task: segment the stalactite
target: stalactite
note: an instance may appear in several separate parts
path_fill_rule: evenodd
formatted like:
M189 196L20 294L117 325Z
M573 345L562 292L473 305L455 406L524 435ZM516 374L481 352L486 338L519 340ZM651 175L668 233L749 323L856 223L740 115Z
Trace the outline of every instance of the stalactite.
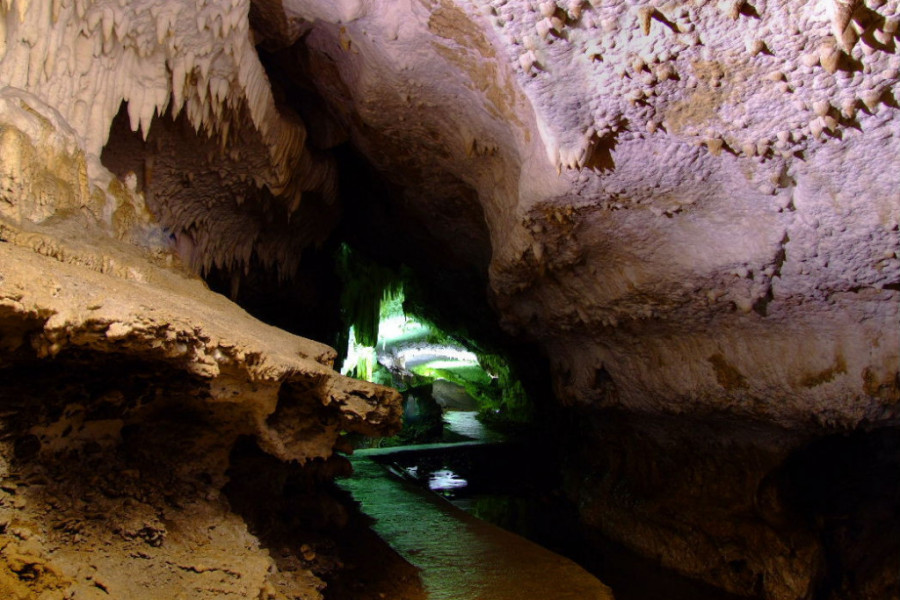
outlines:
M16 12L18 20L0 19L4 26L0 31L0 84L22 88L59 110L68 124L82 136L87 154L99 155L107 141L110 125L122 102L127 100L130 128L147 139L154 122L170 110L175 117L184 111L196 132L219 139L220 152L226 152L236 130L232 123L248 116L268 154L268 167L253 176L258 187L267 187L290 215L297 212L305 191L315 190L331 198L335 192L333 167L326 161L313 158L305 147L306 130L298 118L287 118L276 108L268 80L253 46L248 24L249 0L238 0L222 3L197 2L193 7L152 3L145 10L133 3L44 2L32 4L24 0L4 0L5 12ZM244 270L254 249L242 245L232 248L220 240L210 245L197 235L198 251L218 253L204 261L204 268L216 262ZM264 263L296 263L289 256L266 257ZM61 58L69 78L52 77ZM190 27L184 18L193 12L197 21ZM266 249L261 252L285 251L284 247Z

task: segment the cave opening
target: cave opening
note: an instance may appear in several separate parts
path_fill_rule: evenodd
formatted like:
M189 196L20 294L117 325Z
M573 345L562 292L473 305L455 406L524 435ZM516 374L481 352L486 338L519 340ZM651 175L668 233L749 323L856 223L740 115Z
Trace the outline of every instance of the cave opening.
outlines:
M447 441L448 437L462 437L463 422L482 421L497 429L527 428L533 424L534 404L502 349L487 344L469 329L445 330L428 316L436 313L421 301L424 295L420 281L409 268L392 269L376 263L345 244L339 249L338 270L342 285L341 301L344 330L341 341L341 372L358 378L393 387L404 396L403 428L396 438L372 442L380 446L400 444ZM450 431L444 431L445 420L449 426Z

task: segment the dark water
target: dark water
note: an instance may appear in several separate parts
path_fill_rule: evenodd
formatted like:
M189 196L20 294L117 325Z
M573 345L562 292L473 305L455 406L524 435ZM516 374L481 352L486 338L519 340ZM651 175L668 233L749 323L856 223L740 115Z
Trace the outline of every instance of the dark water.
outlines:
M658 565L598 536L593 536L579 524L576 510L561 493L560 473L552 458L541 453L539 444L508 443L404 452L374 458L394 474L429 489L470 514L527 538L555 552L572 559L612 588L617 600L735 600L736 597L662 569Z
M528 540L470 515L422 488L390 476L373 458L371 450L358 452L350 458L355 474L338 483L360 503L362 512L372 518L372 530L398 554L418 570L420 580L431 600L612 600L609 588L575 562Z

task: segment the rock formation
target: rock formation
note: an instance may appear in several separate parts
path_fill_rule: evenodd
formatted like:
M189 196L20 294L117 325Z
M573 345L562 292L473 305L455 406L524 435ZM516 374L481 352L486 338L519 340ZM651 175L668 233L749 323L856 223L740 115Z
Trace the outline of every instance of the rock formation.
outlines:
M900 411L900 125L894 87L900 76L897 42L900 14L896 0L668 2L487 0L137 0L0 0L0 305L6 474L21 479L3 498L9 590L39 582L48 593L79 585L101 590L117 584L89 578L66 535L87 537L110 553L150 561L176 590L206 585L187 581L228 576L232 559L245 570L222 594L283 593L254 537L215 499L239 436L252 436L262 450L284 461L328 458L341 432L391 429L399 416L396 393L335 375L329 348L263 326L189 274L220 270L236 290L254 270L269 272L286 286L305 284L297 274L302 254L327 241L351 209L365 216L354 235L373 243L389 231L393 257L411 254L452 275L432 282L475 281L509 339L533 342L549 358L557 402L582 418L570 453L571 489L587 524L663 564L741 595L771 598L892 597L900 548L888 543L875 565L858 558L870 525L834 524L844 505L810 507L798 485L819 456L847 455L889 470ZM98 513L124 515L112 530L78 533L40 516L56 503L77 502L89 460L71 462L76 453L103 458L95 477L126 485L109 473L135 459L130 446L166 473L135 477L137 492L116 491L97 503ZM386 191L380 204L349 196L338 185L349 146ZM244 547L248 557L183 565L176 553L200 542L214 554L217 543ZM177 529L169 563L128 546L157 539ZM896 495L896 486L853 504L851 521ZM178 501L153 496L158 475L178 482ZM800 526L790 511L806 507L822 519ZM227 542L207 537L210 519ZM854 567L856 580L834 574ZM56 391L34 390L35 379Z
M239 443L246 438L277 459L302 465L313 474L341 470L333 449L345 447L343 433L387 434L398 428L402 401L397 391L340 376L333 370L334 350L263 324L183 270L169 237L149 212L141 196L96 164L58 112L29 94L6 87L0 93L4 120L0 136L3 191L0 221L0 282L2 446L0 466L0 590L8 598L177 598L320 598L323 581L307 568L281 566L223 498L229 471L240 463ZM325 501L314 518L346 520L339 505Z

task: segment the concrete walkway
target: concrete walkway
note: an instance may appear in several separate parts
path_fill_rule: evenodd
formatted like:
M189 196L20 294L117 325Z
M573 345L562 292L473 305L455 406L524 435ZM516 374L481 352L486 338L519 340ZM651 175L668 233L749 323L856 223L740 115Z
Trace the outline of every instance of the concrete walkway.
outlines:
M355 473L352 477L338 482L362 504L362 511L377 520L372 529L397 552L419 569L430 600L605 600L614 598L609 588L572 561L470 515L431 493L390 475L383 468L361 451L351 458ZM372 454L387 454L381 450Z

